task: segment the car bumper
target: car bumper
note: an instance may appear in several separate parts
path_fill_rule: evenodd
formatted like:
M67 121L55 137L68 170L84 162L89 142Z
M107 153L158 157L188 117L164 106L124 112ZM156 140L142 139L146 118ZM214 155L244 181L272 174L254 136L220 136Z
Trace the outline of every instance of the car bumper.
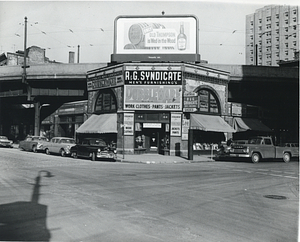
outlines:
M12 144L8 143L0 143L0 147L4 147L9 148L13 147Z
M235 157L248 158L250 157L250 154L229 154L229 157Z
M107 159L116 159L116 155L113 153L106 153L100 152L102 153L97 153L97 158L102 159L100 158L104 159L102 158Z

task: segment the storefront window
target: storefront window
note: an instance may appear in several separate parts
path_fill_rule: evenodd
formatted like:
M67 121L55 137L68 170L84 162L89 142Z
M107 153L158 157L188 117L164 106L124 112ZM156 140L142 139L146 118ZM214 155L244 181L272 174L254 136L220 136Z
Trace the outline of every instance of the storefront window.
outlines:
M199 91L198 94L200 97L199 102L199 111L209 113L220 113L219 108L219 103L217 97L209 90L203 89Z
M95 112L104 112L115 111L116 109L116 102L114 94L110 91L109 90L101 92L100 92L95 105Z

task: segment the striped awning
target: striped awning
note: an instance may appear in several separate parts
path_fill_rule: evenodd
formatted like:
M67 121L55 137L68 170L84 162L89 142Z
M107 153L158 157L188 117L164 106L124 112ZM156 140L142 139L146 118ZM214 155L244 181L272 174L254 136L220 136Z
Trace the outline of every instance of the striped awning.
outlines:
M83 123L76 131L76 133L94 133L98 134L105 133L117 133L117 114L115 113L110 113L108 114L104 114L98 115L94 114Z
M272 130L261 122L260 120L251 118L241 118L235 117L234 120L233 124L236 131L238 132L242 132L250 130L264 132L272 132Z
M225 132L232 133L236 132L224 119L219 116L208 115L198 114L191 114L190 117L190 129L217 132Z

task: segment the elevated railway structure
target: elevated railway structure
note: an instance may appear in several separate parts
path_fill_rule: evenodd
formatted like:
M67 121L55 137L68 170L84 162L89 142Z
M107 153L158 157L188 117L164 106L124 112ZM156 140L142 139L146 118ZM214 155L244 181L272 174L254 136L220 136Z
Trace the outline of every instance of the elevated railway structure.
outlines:
M258 114L260 117L268 127L272 128L278 137L282 137L288 140L299 142L299 61L297 65L292 67L288 66L277 67L273 66L234 65L208 65L212 67L230 72L230 81L228 87L228 101L256 106L258 106L262 112Z
M73 64L52 64L46 64L32 65L26 69L26 78L22 79L23 71L22 66L0 66L0 134L6 135L10 134L12 125L17 124L19 128L19 133L27 134L30 126L34 126L33 130L35 134L39 134L40 121L51 114L64 103L75 101L87 100L86 75L88 71L107 66L107 63ZM228 101L262 107L266 111L259 115L267 122L266 124L275 130L282 131L288 131L293 134L293 137L299 139L299 68L295 67L280 67L228 65L200 64L202 65L229 72L230 74Z
M89 70L105 66L105 64L94 63L90 64L50 64L30 65L26 70L26 75L23 79L24 72L22 66L17 65L11 66L0 66L0 133L8 135L13 124L19 124L18 127L22 129L22 133L28 133L30 129L30 124L34 125L34 134L38 136L39 130L40 120L48 116L64 103L74 101L87 100L86 83L86 74Z

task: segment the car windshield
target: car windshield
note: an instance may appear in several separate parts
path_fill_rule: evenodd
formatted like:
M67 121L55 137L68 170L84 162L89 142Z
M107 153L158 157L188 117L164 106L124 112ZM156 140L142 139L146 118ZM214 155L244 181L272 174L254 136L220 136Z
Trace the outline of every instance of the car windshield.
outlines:
M7 140L8 138L4 136L0 136L0 140L1 139Z
M261 142L262 138L251 138L253 139L249 139L248 142L250 144L261 144Z
M91 139L90 141L90 145L102 146L106 146L106 142L104 140L100 139Z

